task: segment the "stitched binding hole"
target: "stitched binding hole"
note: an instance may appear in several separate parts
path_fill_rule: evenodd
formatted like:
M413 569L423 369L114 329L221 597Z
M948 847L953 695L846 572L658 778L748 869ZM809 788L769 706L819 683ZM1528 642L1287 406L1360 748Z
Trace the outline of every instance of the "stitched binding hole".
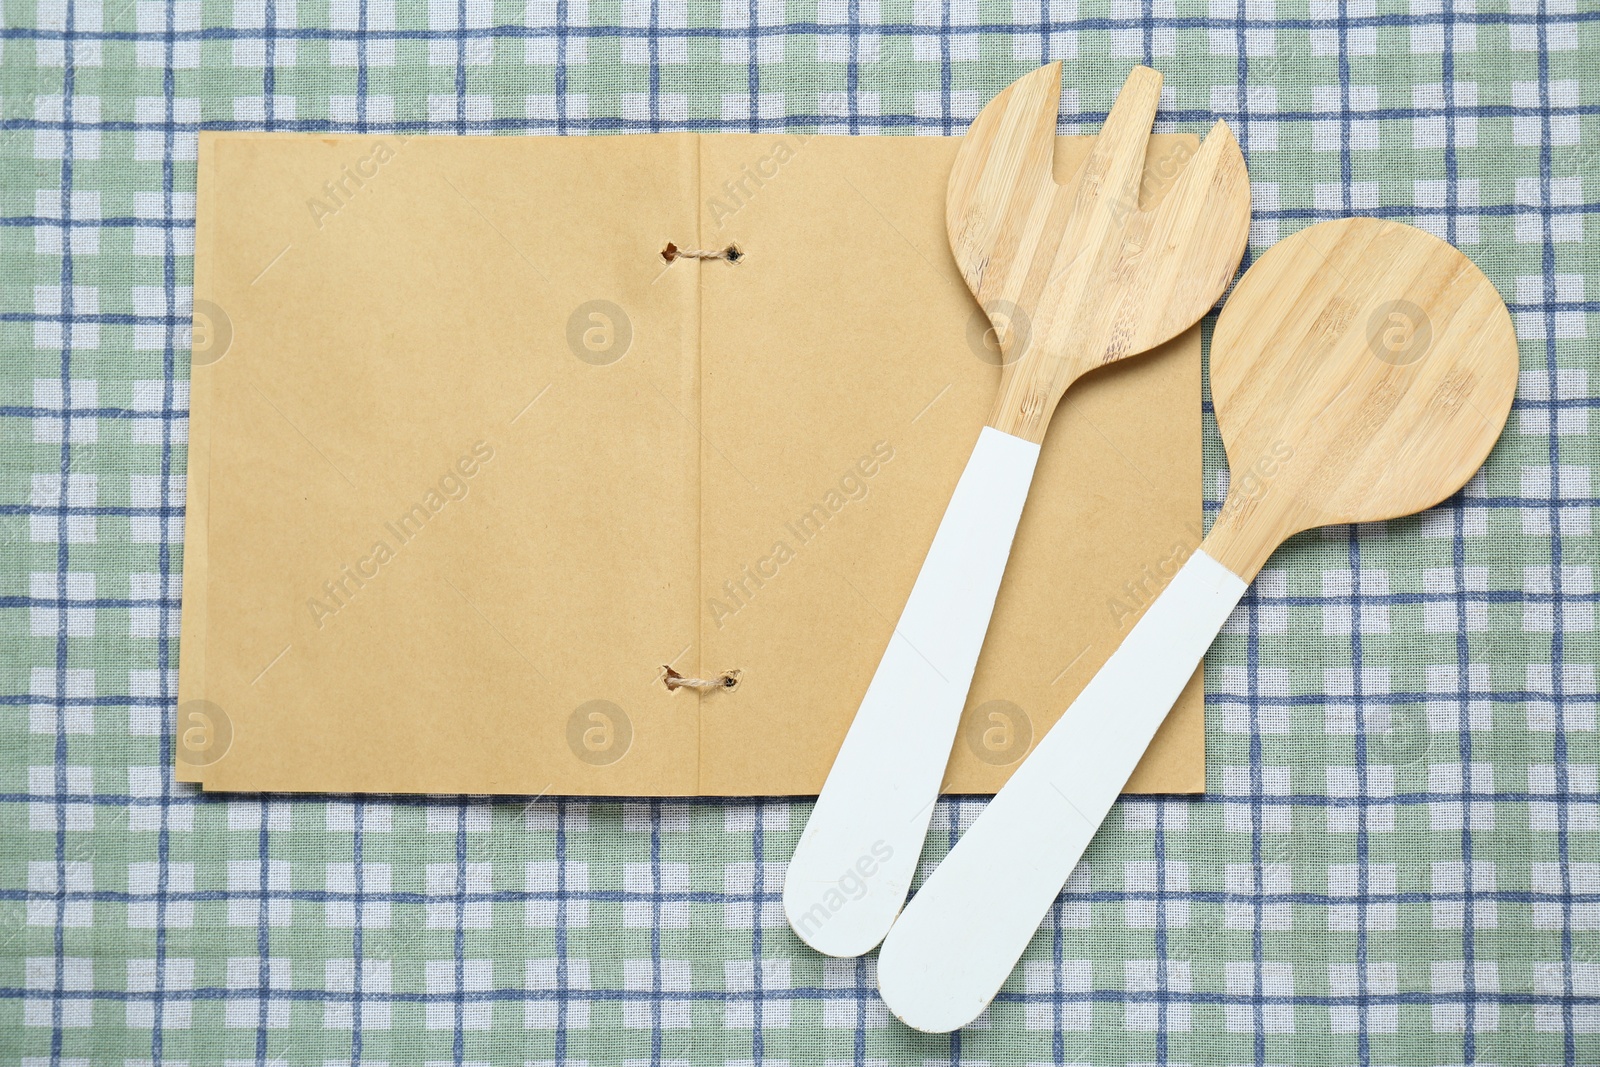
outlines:
M679 259L720 260L737 264L746 254L732 243L724 249L716 250L684 249L670 241L662 250L660 254L664 261L670 264Z
M719 689L731 691L737 688L742 677L742 670L736 669L726 671L712 679L691 678L683 675L668 665L663 665L661 680L671 692L686 688L707 691Z

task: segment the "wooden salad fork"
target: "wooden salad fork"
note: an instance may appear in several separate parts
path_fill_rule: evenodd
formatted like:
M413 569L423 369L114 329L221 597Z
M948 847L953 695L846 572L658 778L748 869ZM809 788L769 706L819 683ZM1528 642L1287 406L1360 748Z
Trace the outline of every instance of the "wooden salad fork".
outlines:
M1243 157L1226 124L1219 121L1155 207L1140 208L1139 188L1162 79L1156 71L1138 66L1130 73L1080 172L1061 185L1052 174L1062 67L1057 62L1025 75L985 105L963 140L949 181L946 213L950 246L965 279L997 330L1002 357L998 397L945 513L901 617L826 781L788 870L784 891L785 915L802 940L829 956L867 953L889 931L909 889L1049 420L1069 385L1090 370L1158 346L1196 323L1222 296L1243 254L1249 227L1249 186Z

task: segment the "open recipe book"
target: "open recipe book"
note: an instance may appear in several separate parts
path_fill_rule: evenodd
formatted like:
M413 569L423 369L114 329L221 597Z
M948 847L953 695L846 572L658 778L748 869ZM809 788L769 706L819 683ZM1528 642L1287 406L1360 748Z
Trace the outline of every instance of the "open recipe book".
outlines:
M209 789L623 795L773 795L817 792L878 662L998 386L995 338L948 254L943 196L956 139L684 134L593 138L378 137L202 133L194 290L196 317L180 668L178 777ZM1068 392L1047 439L945 780L947 792L993 792L1100 666L1201 535L1200 341L1198 327L1153 353L1095 373ZM1203 698L1197 674L1128 786L1134 792L1204 790ZM1082 161L1090 138L1060 138L1058 171ZM1151 139L1153 161L1195 142L1170 134ZM671 687L664 665L716 688Z

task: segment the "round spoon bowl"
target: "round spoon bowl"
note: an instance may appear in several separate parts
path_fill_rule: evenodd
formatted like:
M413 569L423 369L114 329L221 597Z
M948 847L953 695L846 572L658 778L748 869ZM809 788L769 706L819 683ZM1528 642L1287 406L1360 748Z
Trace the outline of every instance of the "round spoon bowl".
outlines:
M1445 242L1404 223L1352 217L1314 225L1274 245L1241 279L1219 318L1212 343L1210 373L1216 416L1230 464L1230 493L1205 545L1209 553L1248 581L1282 540L1319 525L1380 521L1425 510L1456 492L1482 464L1506 423L1518 378L1518 348L1510 315L1492 283L1467 257Z

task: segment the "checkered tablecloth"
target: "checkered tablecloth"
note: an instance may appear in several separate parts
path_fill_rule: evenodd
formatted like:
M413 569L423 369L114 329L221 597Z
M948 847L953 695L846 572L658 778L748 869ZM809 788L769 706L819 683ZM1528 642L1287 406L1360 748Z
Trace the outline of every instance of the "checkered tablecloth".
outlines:
M1590 0L1081 0L994 2L564 0L5 3L0 55L0 1064L957 1064L1600 1064L1600 794L1597 789L1595 585L1600 194L1600 12ZM1094 129L1131 64L1149 62L1168 75L1160 128L1196 130L1229 119L1252 167L1255 211L1251 256L1311 221L1361 212L1410 221L1458 243L1510 302L1521 343L1521 389L1504 439L1468 490L1422 517L1301 536L1275 556L1208 659L1209 795L1121 802L1005 990L980 1024L949 1038L914 1034L890 1018L874 992L873 962L819 959L783 923L778 891L807 803L203 796L171 779L183 517L196 128L499 134L705 130L958 134L992 92L1045 59L1066 59L1063 129ZM934 861L982 804L941 802L925 860ZM1208 412L1206 498L1215 510L1226 475Z

